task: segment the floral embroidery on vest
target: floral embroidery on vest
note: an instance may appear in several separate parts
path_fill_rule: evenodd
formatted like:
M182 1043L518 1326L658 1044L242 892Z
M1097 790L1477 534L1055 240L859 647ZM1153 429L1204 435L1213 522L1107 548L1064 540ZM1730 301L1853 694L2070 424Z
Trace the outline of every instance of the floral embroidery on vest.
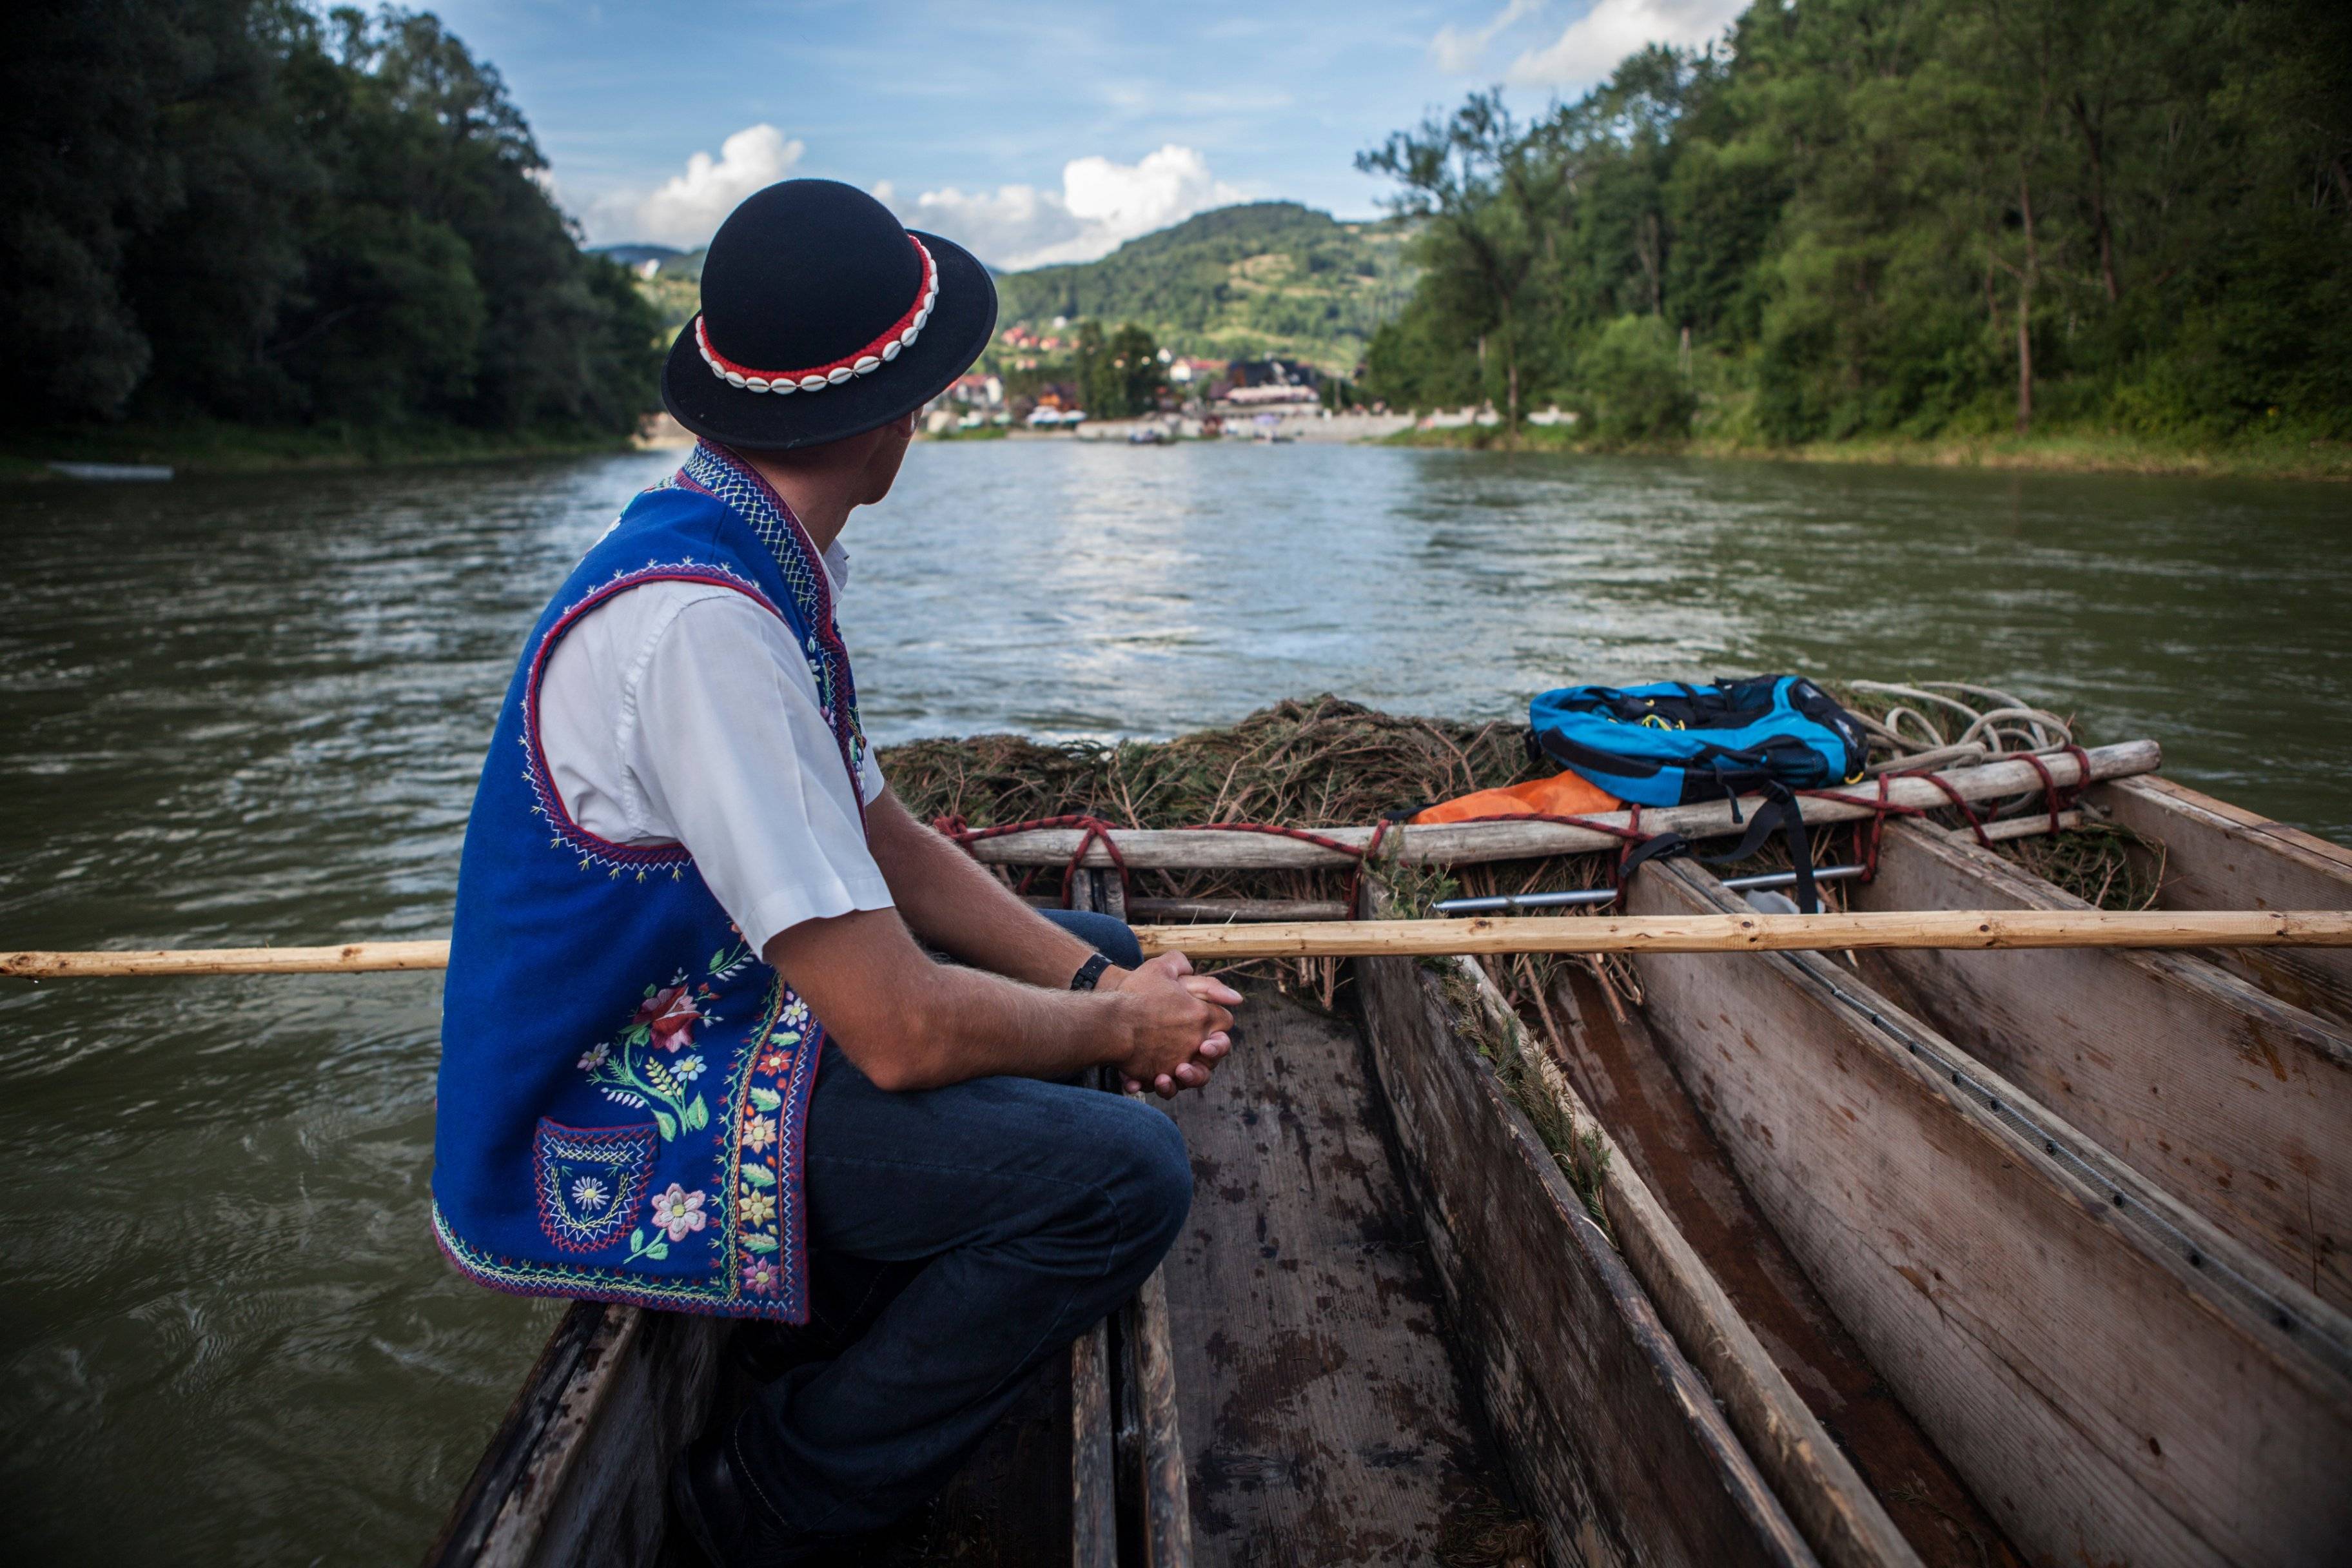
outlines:
M630 1222L655 1156L656 1140L654 1128L579 1129L541 1119L533 1141L533 1163L541 1229L557 1247L571 1252L598 1251L613 1244Z
M724 1021L709 1005L719 995L717 987L745 971L755 958L738 932L737 942L712 954L705 979L690 984L684 971L677 971L667 985L646 984L643 1000L616 1037L593 1046L575 1064L609 1101L634 1108L652 1110L661 1138L667 1142L709 1125L711 1117L706 1099L693 1088L707 1068L702 1056L690 1051L698 1027Z
M734 1194L734 1216L741 1250L738 1267L742 1288L754 1295L770 1296L779 1289L782 1277L775 1261L785 1205L793 1200L782 1166L784 1149L780 1129L787 1089L805 1047L810 1009L778 979L771 995L768 1023L748 1058L746 1085L735 1135L735 1166L727 1189Z

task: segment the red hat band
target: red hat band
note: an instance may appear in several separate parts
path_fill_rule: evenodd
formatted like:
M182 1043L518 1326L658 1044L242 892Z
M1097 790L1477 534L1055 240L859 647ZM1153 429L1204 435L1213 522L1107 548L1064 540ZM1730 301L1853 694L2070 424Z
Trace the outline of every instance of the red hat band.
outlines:
M939 291L939 271L929 251L910 234L908 237L921 262L921 283L915 300L895 322L868 344L827 363L797 370L769 370L750 368L726 358L710 344L703 318L698 313L694 323L696 342L702 357L715 376L735 387L756 393L818 392L875 372L914 343L931 314Z

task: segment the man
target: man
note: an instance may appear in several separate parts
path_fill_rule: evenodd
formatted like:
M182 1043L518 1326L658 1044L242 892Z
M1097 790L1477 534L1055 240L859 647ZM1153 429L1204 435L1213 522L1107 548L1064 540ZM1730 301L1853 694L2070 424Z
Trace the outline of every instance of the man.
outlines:
M1102 917L1043 918L890 796L866 747L833 608L848 567L836 541L852 510L888 492L920 408L971 364L993 332L995 294L984 268L950 242L903 229L877 201L844 184L793 180L754 195L722 225L705 258L702 312L680 334L664 371L665 404L702 441L672 480L639 495L555 596L522 653L483 773L461 862L438 1092L434 1213L440 1243L459 1269L494 1288L805 1325L800 1363L762 1389L739 1421L694 1445L669 1479L680 1528L717 1562L790 1563L903 1514L947 1479L1041 1362L1129 1296L1173 1242L1192 1191L1181 1137L1157 1110L1068 1081L1096 1065L1169 1096L1208 1081L1240 997L1173 955L1142 964L1130 932ZM940 518L941 549L986 548Z

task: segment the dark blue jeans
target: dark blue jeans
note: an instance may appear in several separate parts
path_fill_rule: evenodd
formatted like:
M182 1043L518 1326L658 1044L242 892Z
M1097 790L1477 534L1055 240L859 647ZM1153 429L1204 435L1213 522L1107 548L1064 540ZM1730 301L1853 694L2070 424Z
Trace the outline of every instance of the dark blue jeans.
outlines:
M737 1424L733 1446L741 1474L788 1531L815 1535L856 1533L892 1523L944 1485L1043 1362L1127 1300L1172 1246L1189 1207L1192 1179L1181 1133L1157 1108L1092 1089L1013 1078L988 1078L927 1092L884 1093L838 1051L827 1047L811 1104L804 1169L810 1226L813 1327L842 1347L826 1359L798 1366L762 1390ZM1131 932L1108 917L1054 913L1053 917L1126 966L1139 960Z

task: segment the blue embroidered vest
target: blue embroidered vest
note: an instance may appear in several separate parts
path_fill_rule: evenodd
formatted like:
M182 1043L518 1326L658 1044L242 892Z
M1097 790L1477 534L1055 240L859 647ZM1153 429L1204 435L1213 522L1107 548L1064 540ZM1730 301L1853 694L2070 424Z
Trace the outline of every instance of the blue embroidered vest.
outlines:
M555 642L594 605L635 584L664 579L715 584L743 593L783 619L809 660L855 795L865 742L824 573L811 542L769 487L731 455L705 445L666 483L639 495L572 574L533 631L504 701L466 834L445 999L433 1184L436 1233L455 1265L482 1284L516 1292L630 1302L656 1309L805 1321L807 1295L801 1149L823 1037L819 1022L741 937L680 846L625 847L589 836L572 821L550 779L535 723L539 683Z

